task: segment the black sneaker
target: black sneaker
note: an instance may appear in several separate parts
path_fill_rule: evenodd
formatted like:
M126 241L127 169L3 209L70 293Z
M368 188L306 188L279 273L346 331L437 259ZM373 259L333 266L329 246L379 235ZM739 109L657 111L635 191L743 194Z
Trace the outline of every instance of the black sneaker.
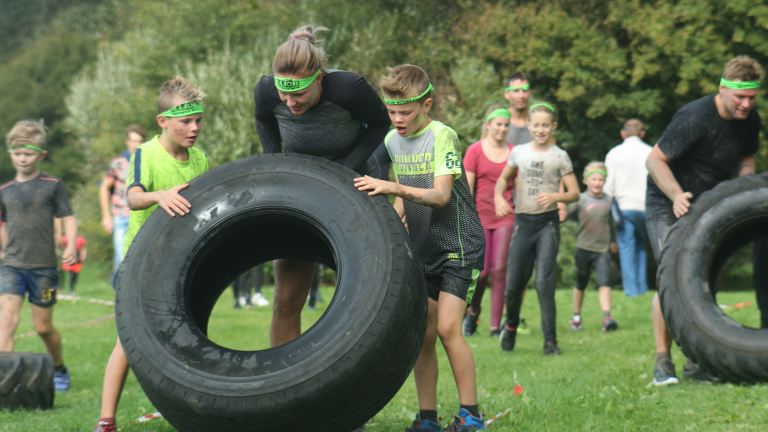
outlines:
M501 330L499 329L491 329L490 332L490 337L492 338L496 338L500 336L501 332Z
M548 356L557 356L561 355L561 351L559 346L555 342L551 341L546 341L544 345L543 351L543 355Z
M464 318L463 328L463 332L465 336L470 336L474 335L477 329L479 319L479 315L472 315L468 309Z
M694 380L698 381L702 383L718 383L720 382L719 378L711 375L707 372L700 368L697 364L693 363L686 363L683 369L683 380Z
M516 338L517 328L511 329L513 330L508 329L506 324L504 324L501 331L499 338L501 349L505 352L509 352L513 350L516 342Z
M605 332L614 331L618 329L618 325L616 321L610 317L607 317L603 319L602 326L602 331Z
M663 360L656 363L656 366L654 372L653 384L656 386L662 386L674 384L678 384L679 380L676 375L675 371L675 367L673 363L669 360Z

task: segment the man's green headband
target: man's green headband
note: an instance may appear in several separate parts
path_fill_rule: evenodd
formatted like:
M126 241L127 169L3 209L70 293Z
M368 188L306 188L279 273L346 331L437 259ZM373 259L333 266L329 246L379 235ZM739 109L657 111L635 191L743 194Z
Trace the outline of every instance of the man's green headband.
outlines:
M275 85L279 90L286 92L293 92L305 89L307 87L315 80L322 69L318 69L318 71L313 75L307 78L302 79L282 78L274 77Z
M533 110L536 107L540 106L544 106L548 108L554 113L555 111L554 107L551 105L547 103L536 103L529 108L529 112Z
M593 174L596 173L602 174L605 177L607 177L607 172L603 170L597 169L589 172L588 172L584 178L586 179Z
M428 87L421 95L414 97L406 99L390 99L384 98L384 101L388 104L397 105L401 105L410 103L415 101L421 98L426 95L429 91L434 90L430 82Z
M755 89L760 87L761 81L731 81L721 77L720 85L727 87L727 88L740 90L749 89Z
M506 87L505 91L522 90L526 91L529 90L530 86L530 84L524 84L526 85L515 87Z
M499 108L490 113L486 118L486 122L488 122L497 117L503 117L509 119L511 119L511 115L507 109L503 108Z
M165 117L182 117L190 115L204 112L202 103L197 102L186 102L164 112L161 115Z
M24 145L18 145L12 146L12 149L25 148L26 148L38 151L42 153L43 152L45 152L45 150L41 148L34 146L26 144L22 144Z

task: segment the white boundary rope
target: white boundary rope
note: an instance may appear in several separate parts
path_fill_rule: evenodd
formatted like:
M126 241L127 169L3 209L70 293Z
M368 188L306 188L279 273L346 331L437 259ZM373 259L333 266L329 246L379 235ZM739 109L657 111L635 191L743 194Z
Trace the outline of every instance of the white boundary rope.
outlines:
M115 302L91 298L85 299L80 297L67 295L58 295L57 299L77 301L81 300L85 300L90 303L105 305L110 306L114 306ZM60 327L63 329L67 329L85 327L97 324L115 318L115 314L113 313L106 316L82 323ZM14 340L22 338L31 337L37 335L37 332L30 332L14 336Z

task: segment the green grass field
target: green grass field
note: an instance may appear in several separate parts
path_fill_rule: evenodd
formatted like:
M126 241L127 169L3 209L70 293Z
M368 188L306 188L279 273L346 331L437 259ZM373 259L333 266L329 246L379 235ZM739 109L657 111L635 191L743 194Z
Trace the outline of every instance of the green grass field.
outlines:
M479 334L468 339L476 359L481 411L491 416L509 407L514 408L507 417L489 426L489 431L680 431L765 431L768 427L768 386L710 385L686 382L665 389L647 386L651 382L654 354L650 313L651 294L628 300L621 291L614 291L613 315L620 325L619 331L609 334L600 332L600 313L595 290L588 292L583 312L584 330L577 333L567 329L571 311L571 290L557 290L559 344L564 355L554 358L544 358L541 353L542 341L535 291L528 292L523 313L532 329L531 335L518 335L518 345L513 353L503 355L496 339L488 338L488 313L483 312ZM103 373L117 334L113 319L87 327L72 326L113 313L109 306L61 300L56 307L55 322L63 335L65 361L72 374L72 388L68 394L57 394L54 410L32 412L0 412L0 431L87 431L92 429L99 416ZM232 348L253 349L267 347L270 309L233 310L232 290L227 290L214 310L209 331L212 340ZM131 374L118 411L118 426L124 431L173 431L172 427L161 418L131 426L138 417L156 411ZM392 401L368 423L368 430L378 432L402 431L411 421L417 409L415 385L411 376ZM107 284L108 268L86 265L78 292L79 296L112 300L113 293ZM458 399L447 359L442 353L438 413L444 418L443 425L458 410ZM719 295L718 303L727 304L749 301L754 305L728 311L740 322L757 327L758 316L753 292L730 292ZM41 340L35 336L17 340L17 351L44 352ZM26 304L18 334L32 331L29 309ZM679 350L673 347L673 357L680 375L684 360ZM322 315L321 311L305 311L307 326ZM327 302L332 299L333 288L321 291ZM512 393L517 383L526 391L517 397ZM269 299L274 291L268 287L263 291ZM489 311L487 295L484 310Z

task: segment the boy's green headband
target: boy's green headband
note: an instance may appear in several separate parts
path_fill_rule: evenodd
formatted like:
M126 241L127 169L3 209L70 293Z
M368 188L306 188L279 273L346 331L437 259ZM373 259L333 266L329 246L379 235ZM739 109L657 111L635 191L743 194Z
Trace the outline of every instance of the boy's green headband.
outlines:
M491 112L486 118L486 122L490 121L494 118L499 117L503 117L509 119L511 119L511 115L507 109L503 108L499 108Z
M165 117L182 117L190 115L204 112L202 103L197 102L186 102L164 112L160 114Z
M593 174L596 173L602 174L605 177L607 177L607 172L603 170L597 169L589 172L588 172L584 178L586 179Z
M322 69L318 69L318 71L313 75L307 78L302 79L282 78L274 77L275 85L279 90L286 92L293 92L305 89L307 87L315 80Z
M21 145L16 145L12 146L12 149L25 148L26 148L38 151L42 153L43 152L45 152L45 150L41 148L27 144L23 144Z
M755 89L760 87L761 81L731 81L721 77L720 85L727 87L727 88L740 90L747 89Z
M533 110L536 107L540 106L544 106L548 108L554 113L555 111L554 107L551 105L547 103L536 103L529 108L529 112Z
M414 97L406 99L390 99L384 98L384 101L388 104L397 105L401 105L410 103L415 101L421 98L426 95L429 91L434 90L430 82L428 87L421 95Z
M505 91L522 90L526 91L529 90L530 86L530 84L524 84L526 85L515 87L506 87Z

